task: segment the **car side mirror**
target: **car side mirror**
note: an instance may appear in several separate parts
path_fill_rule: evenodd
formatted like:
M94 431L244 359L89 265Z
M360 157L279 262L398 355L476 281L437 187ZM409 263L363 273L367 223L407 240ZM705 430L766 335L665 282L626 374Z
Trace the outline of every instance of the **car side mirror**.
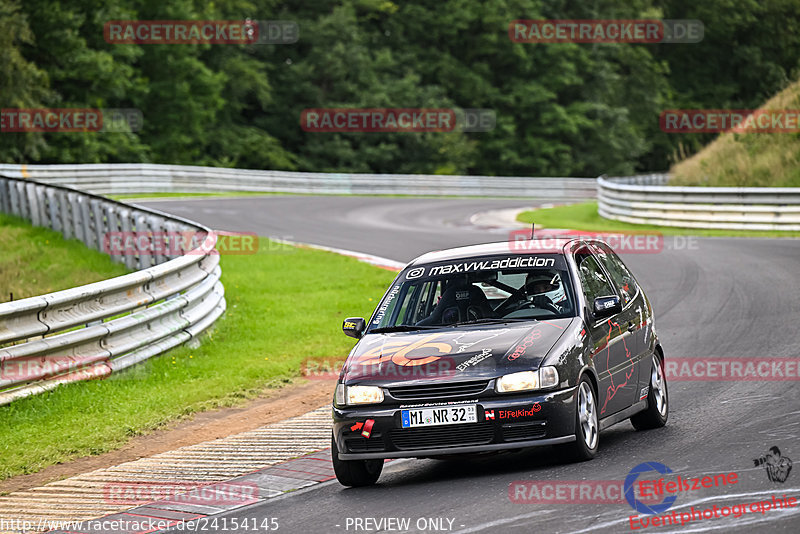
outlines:
M357 339L361 338L366 328L366 323L364 318L358 317L353 318L348 318L344 320L342 327L343 331L346 335Z
M621 302L619 297L615 295L611 296L606 296L598 297L594 300L593 307L593 311L595 318L606 318L621 312L622 308Z

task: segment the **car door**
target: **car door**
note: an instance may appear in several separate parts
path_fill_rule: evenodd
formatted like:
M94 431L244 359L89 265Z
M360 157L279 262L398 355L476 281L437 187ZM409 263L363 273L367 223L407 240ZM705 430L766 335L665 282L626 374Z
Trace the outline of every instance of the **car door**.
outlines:
M608 274L611 281L620 297L623 310L617 317L617 324L623 332L623 343L627 358L619 372L619 379L614 381L618 384L624 384L619 394L621 399L626 401L622 409L638 401L640 396L639 380L640 370L644 357L648 352L648 344L644 337L646 330L648 309L644 295L633 276L621 260L606 243L597 242L593 244L601 265Z
M630 310L610 317L596 319L593 312L593 303L596 298L606 296L620 294L601 265L596 250L587 245L580 248L575 254L575 262L577 266L588 310L586 316L588 330L592 338L593 347L591 356L600 380L598 396L600 400L600 418L606 417L630 405L633 395L631 383L637 383L638 376L633 374L635 370L631 358L633 354L628 346L633 336L626 330L627 320Z

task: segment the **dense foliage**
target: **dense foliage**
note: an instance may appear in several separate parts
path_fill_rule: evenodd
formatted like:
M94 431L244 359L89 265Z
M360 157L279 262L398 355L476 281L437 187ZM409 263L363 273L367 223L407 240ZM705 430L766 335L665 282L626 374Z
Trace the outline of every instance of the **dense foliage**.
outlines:
M323 171L589 176L666 168L674 155L695 152L710 136L664 134L657 125L660 111L671 108L754 108L797 77L800 59L800 2L793 0L599 0L589 3L560 0L419 0L411 2L380 0L317 0L280 3L272 0L163 1L157 0L0 0L0 108L62 107L137 108L144 114L143 128L137 133L0 133L0 162L148 162ZM321 107L427 107L488 108L496 111L496 128L485 133L311 133L299 128L302 109ZM103 24L110 20L246 19L297 21L301 38L290 45L153 45L109 44L103 38ZM700 19L705 25L705 39L699 44L527 44L511 42L506 29L514 19L632 19L636 18Z

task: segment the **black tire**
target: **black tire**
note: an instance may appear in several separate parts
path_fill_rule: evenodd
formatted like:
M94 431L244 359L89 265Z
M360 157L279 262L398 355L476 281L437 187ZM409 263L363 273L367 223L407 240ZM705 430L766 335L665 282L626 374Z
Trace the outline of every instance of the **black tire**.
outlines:
M597 395L591 381L584 375L580 381L576 390L575 427L575 441L562 446L569 462L577 462L591 460L596 456L599 446L600 427L597 412Z
M654 353L652 359L649 388L647 399L648 403L647 409L632 416L630 420L635 429L640 431L658 428L665 426L669 415L669 397L666 379L664 372L663 360L658 353Z
M339 460L336 444L332 436L331 445L331 453L332 461L336 477L340 484L351 487L360 487L374 485L377 481L382 471L384 460L380 459L374 460Z

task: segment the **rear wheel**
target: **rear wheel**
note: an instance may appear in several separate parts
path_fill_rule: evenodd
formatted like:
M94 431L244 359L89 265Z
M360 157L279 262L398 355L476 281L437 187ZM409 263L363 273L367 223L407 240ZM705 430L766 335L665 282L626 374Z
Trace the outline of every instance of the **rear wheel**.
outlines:
M331 445L331 456L335 474L338 481L344 486L359 487L372 485L376 483L382 471L384 462L382 459L372 460L339 460L336 444L332 436Z
M652 362L648 396L647 395L648 405L647 409L632 416L630 420L636 430L644 430L657 428L665 426L669 413L669 399L666 380L663 370L663 361L658 354L654 354L652 358Z
M596 455L599 445L599 437L600 429L598 419L596 397L593 386L587 377L583 375L577 389L575 441L564 446L570 460L575 461L583 461L592 459Z

